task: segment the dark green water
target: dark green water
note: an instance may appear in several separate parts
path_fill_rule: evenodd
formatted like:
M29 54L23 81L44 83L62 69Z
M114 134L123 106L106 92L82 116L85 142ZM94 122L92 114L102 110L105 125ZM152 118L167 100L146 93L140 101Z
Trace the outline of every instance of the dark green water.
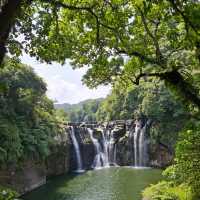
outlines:
M113 168L100 169L102 170L88 171L79 175L71 175L59 177L55 179L51 180L45 185L23 197L26 200L141 200L141 191L147 186L152 183L156 183L157 181L161 179L161 170L151 169L138 169L122 167L111 167Z

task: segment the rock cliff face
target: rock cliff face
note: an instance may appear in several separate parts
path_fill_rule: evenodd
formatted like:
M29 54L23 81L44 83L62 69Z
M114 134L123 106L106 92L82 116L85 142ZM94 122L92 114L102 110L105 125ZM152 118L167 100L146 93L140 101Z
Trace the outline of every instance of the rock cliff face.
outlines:
M171 163L172 165L173 156L173 152L171 152L171 150L165 145L161 143L157 144L153 146L151 146L150 159L151 157L150 162L150 166L156 167L159 168L164 168L170 165Z
M6 186L12 188L18 192L18 193L23 194L36 188L46 183L46 181L45 168L44 163L34 163L31 161L27 161L23 163L20 169L13 166L8 169L9 168L3 169L0 172L0 185Z
M49 177L63 174L68 172L70 167L70 145L68 144L61 144L56 146L52 149L51 153L46 160L45 165L46 176Z
M59 137L61 138L54 138L58 141L56 146L52 147L51 153L45 161L26 160L20 164L20 168L19 166L14 166L14 165L0 169L0 185L1 185L12 188L18 192L19 194L23 194L36 188L46 183L47 176L48 177L49 177L67 173L69 170L70 153L69 149L70 145L68 143L68 134L64 135Z
M105 153L110 154L104 150L109 146L108 151L109 151L111 147L116 149L115 152L115 156L116 158L114 163L108 163L111 165L115 164L121 166L135 166L135 151L139 151L140 147L138 146L136 149L134 142L135 138L134 134L136 134L135 130L135 126L133 122L126 124L120 122L116 124L111 124L104 126L108 132L104 133L106 131L98 126L93 128L93 137L98 141L101 148L101 153L103 153L102 160L107 155ZM93 162L97 153L94 144L89 136L88 131L86 126L80 127L82 126L75 126L75 133L78 143L80 147L80 152L83 164L83 169L87 170L92 168ZM151 145L148 136L148 129L145 133L147 136L146 143L148 147L147 152L148 150L148 163L144 166L149 166L153 167L164 168L170 164L173 158L173 154L167 146L160 143L159 144ZM71 140L70 147L71 156L70 163L70 170L76 170L77 166L76 161L76 156L73 144ZM109 134L109 138L112 133L112 141L111 140L106 141L107 143L105 144L105 134ZM138 143L142 143L138 137ZM112 142L112 146L110 144Z

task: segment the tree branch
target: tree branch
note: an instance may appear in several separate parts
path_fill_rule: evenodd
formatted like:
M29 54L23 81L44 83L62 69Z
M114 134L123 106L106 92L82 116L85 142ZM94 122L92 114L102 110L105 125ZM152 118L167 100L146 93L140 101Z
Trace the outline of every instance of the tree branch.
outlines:
M161 79L174 86L175 86L176 90L177 90L184 100L188 100L189 101L193 104L197 106L200 111L200 99L198 95L198 93L195 87L193 86L183 78L183 76L176 70L172 70L172 71L160 73L142 73L138 75L133 83L137 85L139 85L140 79L143 77L157 77Z
M143 24L146 31L149 36L151 37L155 47L156 53L156 55L158 62L163 63L164 58L160 50L159 44L157 39L156 34L158 28L159 23L157 23L156 28L154 34L155 32L155 35L153 35L148 27L145 16L142 10L138 7L138 9L140 13Z
M144 77L155 77L162 78L162 77L164 73L141 73L137 76L136 77L134 81L132 81L135 85L139 85L140 81L141 78Z
M134 56L139 58L143 61L147 62L148 63L160 66L163 66L155 59L151 58L144 55L139 52L135 51L131 51L129 52L123 49L119 49L117 48L115 49L118 54L124 54L128 56Z
M177 5L174 0L168 0L171 4L175 11L181 15L186 25L187 23L195 32L195 33L199 35L199 34L196 28L192 23L189 18L185 15L183 11L181 11Z

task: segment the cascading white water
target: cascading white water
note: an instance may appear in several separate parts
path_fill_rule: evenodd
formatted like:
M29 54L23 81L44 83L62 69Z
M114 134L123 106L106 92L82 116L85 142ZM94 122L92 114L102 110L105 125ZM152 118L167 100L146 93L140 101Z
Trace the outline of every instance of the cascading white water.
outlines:
M109 130L101 130L102 134L103 141L104 155L105 160L104 161L104 166L116 165L116 147L114 137L114 132L115 131L107 129Z
M111 165L116 165L116 146L114 143L114 136L113 131L109 130L101 129L99 129L102 134L102 147L98 139L94 138L92 129L88 128L88 132L92 141L92 142L94 145L96 153L93 163L93 167L96 168L104 167L108 167Z
M142 128L140 120L135 122L134 140L134 166L137 167L142 167L146 166L148 158L147 149L147 144L146 135L147 122Z
M93 163L93 167L95 168L99 168L103 166L105 166L104 159L105 161L105 158L100 145L99 141L95 138L94 138L93 134L93 130L89 128L87 129L90 137L95 148L96 153Z
M114 131L112 131L114 130L110 131L109 138L109 143L108 147L109 151L108 150L109 154L109 156L108 154L109 158L109 163L113 165L116 165L116 147L114 137Z
M138 166L138 139L141 127L140 126L140 122L139 124L136 120L135 125L135 130L133 134L134 134L134 165L137 166Z
M147 132L147 128L149 125L150 121L147 121L141 130L140 143L141 150L139 151L141 152L140 155L140 166L147 166L149 160L148 149L148 145Z
M100 135L99 135L98 139L94 137L94 133L93 129L87 127L87 131L90 138L94 146L95 154L95 156L92 163L92 168L96 168L95 169L103 167L107 167L115 165L117 165L116 163L117 159L121 159L116 157L121 154L117 151L116 139L118 139L118 135L114 135L116 134L118 129L107 127L109 128L102 128L102 126L99 126L98 131ZM146 167L148 163L148 142L146 134L148 125L148 120L143 127L141 120L136 120L135 122L135 126L134 130L132 129L128 129L127 127L126 133L129 133L129 146L131 147L130 152L132 152L132 156L130 153L128 156L131 160L131 155L134 160L133 162L135 167ZM70 133L75 151L76 155L77 165L77 171L79 171L83 168L80 149L79 144L76 137L75 132L73 127L71 127L70 132ZM117 136L117 138L114 137Z
M70 134L72 141L75 151L77 163L77 171L82 171L83 169L83 167L81 155L78 141L77 140L75 135L75 131L73 126L71 126L70 129Z
M108 138L107 140L108 136L109 130L100 129L102 134L103 141L104 157L103 155L104 159L104 164L105 166L109 166L109 155L108 148L109 150Z
M145 157L143 156L145 156L144 152L145 154L145 137L146 125L140 130L139 145L139 166L145 166Z

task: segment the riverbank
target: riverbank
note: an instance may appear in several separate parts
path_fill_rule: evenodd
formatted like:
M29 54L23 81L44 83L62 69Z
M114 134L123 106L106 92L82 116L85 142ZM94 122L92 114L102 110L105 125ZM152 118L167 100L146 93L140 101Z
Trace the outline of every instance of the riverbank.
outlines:
M47 181L47 184L23 196L23 199L28 200L34 200L38 199L47 200L59 200L61 199L70 200L74 199L79 200L117 200L125 200L129 199L140 200L141 198L141 193L144 188L150 184L156 183L158 181L162 179L161 174L161 170L155 169L145 168L147 169L138 168L138 169L130 167L112 167L108 168L103 168L99 170L91 170L81 174L72 173L72 174L56 177Z
M48 177L52 177L68 173L69 172L70 164L69 162L70 158L69 143L68 145L67 141L61 141L63 142L53 148L50 155L44 161L28 160L25 161L16 166L17 165L12 165L8 167L2 168L0 171L0 185L10 188L16 191L21 195L33 190L45 184L46 184L47 180Z

